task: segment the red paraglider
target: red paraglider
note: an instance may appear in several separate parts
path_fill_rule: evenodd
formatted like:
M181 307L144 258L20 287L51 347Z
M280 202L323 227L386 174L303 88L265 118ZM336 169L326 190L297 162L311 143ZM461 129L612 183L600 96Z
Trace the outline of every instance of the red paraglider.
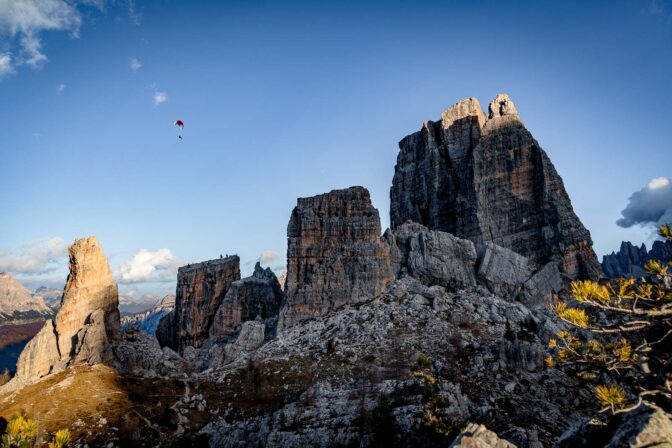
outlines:
M181 120L179 119L174 122L174 125L178 126L182 131L184 128L184 122ZM179 137L177 138L182 139L182 136L180 135L177 136Z

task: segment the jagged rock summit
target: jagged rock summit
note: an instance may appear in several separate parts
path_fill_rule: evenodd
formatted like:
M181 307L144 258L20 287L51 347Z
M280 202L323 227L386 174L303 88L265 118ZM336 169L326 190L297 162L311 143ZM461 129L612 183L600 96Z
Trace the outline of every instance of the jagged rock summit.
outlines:
M651 250L647 250L646 245L642 244L639 248L631 243L623 241L618 252L612 252L611 254L603 256L602 266L605 274L609 278L632 277L640 277L646 274L644 267L647 261L654 259L666 263L672 261L672 243L668 241L654 241Z
M61 303L61 307L54 320L48 320L38 335L30 341L21 354L17 364L17 378L38 378L52 372L61 370L70 365L80 363L96 363L110 361L113 355L109 344L120 336L120 318L118 308L118 290L105 256L96 238L89 237L77 240L69 248L69 274Z
M565 273L572 277L596 278L601 275L601 269L593 250L590 234L575 214L561 179L547 155L523 124L513 103L507 95L500 94L490 103L488 116L483 112L477 99L471 98L460 101L444 112L439 122L426 121L421 130L402 139L391 190L391 225L394 230L408 220L420 223L433 230L441 230L478 243L492 242L529 258L531 262L539 266L556 259Z

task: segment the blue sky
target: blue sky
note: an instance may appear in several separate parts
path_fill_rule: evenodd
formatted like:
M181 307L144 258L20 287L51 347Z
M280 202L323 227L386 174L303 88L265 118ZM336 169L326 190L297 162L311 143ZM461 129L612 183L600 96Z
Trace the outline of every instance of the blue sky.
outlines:
M353 185L367 186L386 226L389 222L389 192L400 139L460 99L476 95L484 107L499 92L509 93L523 120L554 163L563 178L576 212L592 233L598 255L617 249L621 240L650 241L650 225L616 226L629 197L655 178L670 176L669 114L672 107L672 3L663 1L545 2L493 1L427 2L396 1L280 2L130 1L65 3L61 0L18 0L22 4L62 7L58 20L43 20L39 8L26 18L11 10L13 0L0 0L0 121L4 124L0 145L0 264L32 286L65 282L63 248L78 236L97 235L126 291L165 293L174 288L174 267L180 264L238 252L246 273L263 253L268 265L281 270L286 248L286 225L297 198ZM179 117L187 123L181 141L172 122Z

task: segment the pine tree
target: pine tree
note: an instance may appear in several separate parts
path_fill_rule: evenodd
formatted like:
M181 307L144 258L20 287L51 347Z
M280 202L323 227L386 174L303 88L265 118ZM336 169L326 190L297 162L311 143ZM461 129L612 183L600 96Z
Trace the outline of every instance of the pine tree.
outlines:
M562 331L549 342L550 353L545 360L548 367L561 367L587 381L595 384L594 393L597 400L603 407L602 411L608 411L614 414L632 410L648 400L672 400L672 262L665 264L657 260L649 260L645 266L647 277L640 279L620 279L613 281L572 281L570 296L558 302L554 307L555 314L572 327L572 331ZM672 242L672 226L668 224L659 228L659 235Z

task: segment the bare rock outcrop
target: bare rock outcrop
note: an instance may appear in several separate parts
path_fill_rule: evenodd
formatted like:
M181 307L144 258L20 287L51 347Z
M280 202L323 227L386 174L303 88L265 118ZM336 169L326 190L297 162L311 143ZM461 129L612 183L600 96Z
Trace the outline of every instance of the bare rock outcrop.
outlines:
M473 243L468 240L458 238L446 232L430 230L418 223L408 222L402 225L393 232L386 232L385 237L392 247L394 265L399 274L405 273L429 285L438 285L455 290L476 286L475 268L477 257L477 253Z
M467 426L450 446L452 448L516 448L516 445L509 442L498 437L497 434L487 429L484 425L480 424L470 423Z
M487 242L479 250L480 254L477 275L487 286L491 291L501 297L516 297L521 290L521 288L530 276L532 271L527 258L516 253L509 249Z
M60 309L55 318L55 325L58 336L58 344L62 360L68 360L75 355L75 350L79 341L76 336L85 325L96 310L102 310L105 330L109 339L114 339L118 337L120 332L120 316L118 308L118 287L114 280L106 258L96 238L89 237L76 240L69 248L69 274L64 291Z
M278 325L279 332L300 321L322 315L347 303L357 303L380 294L387 283L393 280L390 258L389 246L381 239L379 212L372 205L368 190L362 187L353 187L307 198L300 198L292 213L288 228L288 266L286 284L286 303L281 312Z
M557 448L591 448L597 446L608 448L633 448L658 447L672 447L672 416L661 408L651 403L646 403L633 410L613 417L606 423L594 418L583 418L574 423L561 435L556 444Z
M263 269L259 263L257 263L253 274L249 277L233 282L229 288L222 303L215 314L214 321L210 329L210 335L216 338L228 338L239 332L243 323L247 321L252 321L258 317L263 320L270 319L278 316L283 295L279 282L275 275L270 268Z
M53 321L51 319L46 321L38 334L34 336L21 353L17 363L17 377L40 377L49 374L53 368L60 360L57 338Z
M432 230L441 230L478 243L492 242L527 257L537 268L554 258L558 260L563 271L573 277L598 277L602 271L593 250L591 236L575 214L561 179L548 157L522 123L513 103L506 95L498 95L490 105L487 119L476 98L462 100L444 112L439 122L426 122L421 130L402 139L391 190L391 222L393 230L409 220L423 224Z
M175 334L174 340L177 350L182 351L185 347L190 346L197 348L209 337L209 332L217 311L222 303L232 283L240 279L240 259L236 255L228 257L180 267L178 271L174 317L170 317L172 313L164 317L159 324L161 331L168 330L164 328L174 319L173 326ZM159 339L162 345L170 345Z
M253 321L247 321L243 323L238 336L232 344L226 344L225 349L225 356L227 360L235 359L240 353L253 351L261 346L265 340L265 323L255 320Z

